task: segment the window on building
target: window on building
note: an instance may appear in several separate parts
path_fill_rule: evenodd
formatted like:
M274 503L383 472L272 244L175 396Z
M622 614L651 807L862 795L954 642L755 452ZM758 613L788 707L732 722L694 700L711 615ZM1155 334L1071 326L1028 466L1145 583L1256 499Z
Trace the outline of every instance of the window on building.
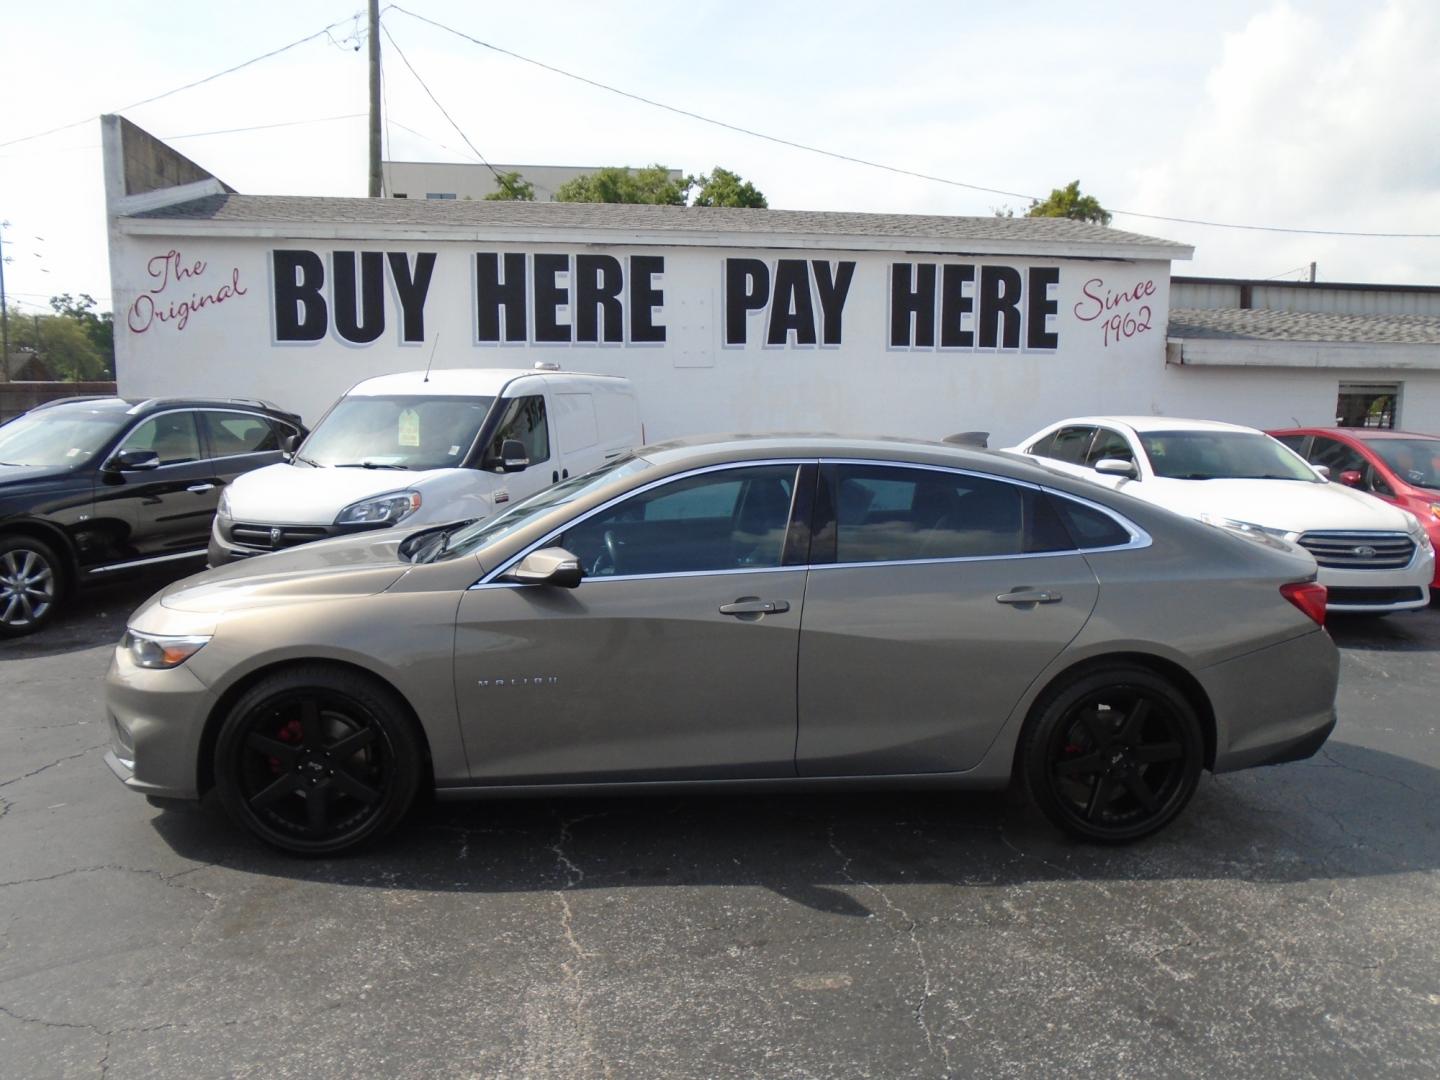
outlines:
M393 192L391 197L395 198L402 199L408 198L408 194L406 193Z
M1340 383L1336 409L1336 424L1340 427L1375 428L1392 429L1396 427L1401 383L1377 384Z
M456 199L456 193L435 193L427 192L425 198L429 200L452 200Z

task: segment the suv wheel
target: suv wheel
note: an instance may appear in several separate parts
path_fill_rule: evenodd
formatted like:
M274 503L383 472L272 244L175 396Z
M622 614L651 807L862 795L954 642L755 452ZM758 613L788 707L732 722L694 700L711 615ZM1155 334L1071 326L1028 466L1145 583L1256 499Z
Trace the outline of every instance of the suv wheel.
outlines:
M63 582L61 560L49 545L28 536L0 537L0 637L13 637L35 632L50 622L54 615L60 598Z

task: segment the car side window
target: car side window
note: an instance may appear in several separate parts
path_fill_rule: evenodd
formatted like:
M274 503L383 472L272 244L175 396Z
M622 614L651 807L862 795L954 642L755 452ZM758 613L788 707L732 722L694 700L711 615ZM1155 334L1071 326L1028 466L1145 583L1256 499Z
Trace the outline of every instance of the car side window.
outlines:
M636 495L574 526L558 539L558 544L577 556L589 577L683 573L780 567L797 476L797 465L764 465L716 471L680 479Z
M1095 429L1089 426L1072 426L1059 429L1032 449L1031 454L1073 464L1082 464L1094 433Z
M1309 457L1310 463L1329 467L1332 478L1338 480L1340 473L1344 471L1365 471L1367 463L1360 452L1337 440L1318 436L1314 440Z
M1085 550L1127 545L1132 539L1130 533L1113 518L1087 505L1059 495L1050 495L1049 504L1059 516L1077 548Z
M534 465L549 460L548 423L543 394L513 399L507 406L495 435L485 455L487 460L500 459L504 441L513 439L521 442L525 447L530 464Z
M162 466L197 461L202 457L194 412L180 411L161 414L141 423L127 436L120 447L119 451L150 450L156 453Z
M1310 437L1306 435L1276 435L1275 439L1307 460L1313 460L1307 453L1307 441Z
M280 448L281 433L276 425L265 418L245 413L208 411L200 414L208 438L211 456L216 458L264 452L277 452Z
M842 564L1022 554L1026 549L1025 489L1003 481L950 472L886 466L839 465L836 472L835 561Z
M1129 442L1123 435L1116 431L1101 427L1097 432L1083 463L1092 467L1101 459L1115 459L1134 463L1134 454Z

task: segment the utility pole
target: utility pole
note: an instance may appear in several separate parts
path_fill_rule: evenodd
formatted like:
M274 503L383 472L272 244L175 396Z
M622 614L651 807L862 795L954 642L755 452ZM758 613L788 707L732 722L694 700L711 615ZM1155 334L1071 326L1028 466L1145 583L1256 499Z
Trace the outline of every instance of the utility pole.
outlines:
M5 262L3 230L10 223L0 220L0 382L9 383L9 348L8 325L8 308L6 303L4 281L4 266Z
M369 79L369 197L376 198L382 196L381 146L381 81L379 0L369 0L369 31L368 35Z

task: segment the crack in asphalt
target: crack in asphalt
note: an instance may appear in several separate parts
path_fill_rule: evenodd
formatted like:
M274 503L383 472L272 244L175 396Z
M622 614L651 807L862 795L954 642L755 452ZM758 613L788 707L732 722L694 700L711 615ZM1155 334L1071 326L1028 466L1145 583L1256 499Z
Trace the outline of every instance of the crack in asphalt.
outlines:
M1357 767L1340 761L1331 754L1328 748L1322 747L1320 753L1336 767L1355 774L1397 785L1417 795L1425 794L1408 783L1396 778Z
M69 761L82 757L97 750L104 749L109 743L102 743L84 749L73 754L67 755L23 774L0 782L0 789L30 778Z
M935 1058L937 1050L944 1063L944 1076L952 1075L950 1048L943 1039L937 1042L926 1014L928 1003L934 992L929 961L918 933L918 921L891 899L884 889L870 882L854 877L849 868L854 859L840 848L835 837L834 823L827 825L827 842L832 851L842 862L840 873L851 884L868 889L877 894L888 910L899 916L905 934L915 951L921 978L920 999L912 1009L912 1016L923 1034L928 1053Z
M561 907L561 927L566 943L574 955L573 959L562 962L561 968L571 988L576 1029L580 1042L580 1075L592 1075L591 1064L596 1055L593 1032L588 1012L583 963L592 956L583 947L574 932L574 913L567 894L585 879L585 871L566 854L565 847L573 839L571 828L579 822L604 815L590 814L568 819L560 818L558 837L550 849L555 856L557 868L565 875L565 883L553 892ZM601 1060L603 1075L610 1076L612 1071L608 1063Z

